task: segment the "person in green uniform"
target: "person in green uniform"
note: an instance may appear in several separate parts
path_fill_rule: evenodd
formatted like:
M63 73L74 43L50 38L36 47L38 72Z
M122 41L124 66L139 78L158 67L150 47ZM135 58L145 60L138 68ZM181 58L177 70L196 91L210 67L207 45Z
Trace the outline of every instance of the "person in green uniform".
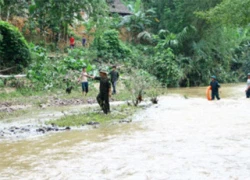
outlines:
M116 85L119 78L119 74L116 69L116 66L113 66L112 69L113 70L109 73L111 81L113 92L112 90L112 95L116 94Z
M99 93L96 98L98 103L102 109L105 114L111 113L110 112L109 96L110 98L111 96L111 84L107 75L107 72L104 70L100 70L99 73L99 77L86 75L86 76L91 78L95 80L98 80L100 83L99 89Z

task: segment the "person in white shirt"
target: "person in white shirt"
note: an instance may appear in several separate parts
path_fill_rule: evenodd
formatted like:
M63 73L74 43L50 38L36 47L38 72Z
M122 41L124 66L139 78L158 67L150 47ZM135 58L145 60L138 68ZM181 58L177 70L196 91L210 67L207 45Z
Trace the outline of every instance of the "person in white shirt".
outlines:
M88 76L87 78L88 75L86 71L86 67L84 67L83 66L82 71L78 80L79 83L81 80L82 87L82 91L83 95L85 95L86 96L88 92Z
M245 89L246 95L247 96L245 97L250 98L250 73L248 73L247 86L246 91Z

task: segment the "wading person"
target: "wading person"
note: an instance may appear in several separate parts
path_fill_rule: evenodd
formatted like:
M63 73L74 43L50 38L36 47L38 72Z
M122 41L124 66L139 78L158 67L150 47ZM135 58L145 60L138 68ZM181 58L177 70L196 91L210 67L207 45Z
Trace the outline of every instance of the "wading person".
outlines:
M112 69L113 70L109 73L111 81L113 92L112 90L112 94L116 94L116 85L119 78L119 74L116 69L116 66L113 66Z
M97 99L97 101L100 106L105 114L111 113L110 112L109 97L111 97L111 85L108 78L107 73L106 71L102 70L100 70L99 73L99 77L90 76L86 75L86 76L94 79L99 81L100 83L99 89L99 93L96 99Z
M247 86L246 91L245 89L246 95L247 96L245 97L250 98L250 73L248 73Z
M217 100L220 100L219 93L219 91L220 85L216 79L216 76L211 76L212 79L210 83L212 96L212 99L213 101L216 96Z
M78 80L79 83L81 80L82 90L82 94L86 96L88 92L88 78L87 77L88 75L86 71L86 67L84 67L83 66L82 71Z

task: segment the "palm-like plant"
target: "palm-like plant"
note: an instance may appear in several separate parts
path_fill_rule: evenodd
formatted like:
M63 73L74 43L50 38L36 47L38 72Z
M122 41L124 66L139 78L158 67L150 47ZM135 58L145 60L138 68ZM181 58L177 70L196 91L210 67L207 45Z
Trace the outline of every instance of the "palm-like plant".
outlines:
M141 40L145 40L150 41L151 39L151 34L147 31L150 26L152 22L152 17L154 17L154 12L151 8L150 10L146 11L147 12L139 11L131 15L124 16L118 27L126 27L126 29L130 32L131 36L130 38L135 42L137 42Z

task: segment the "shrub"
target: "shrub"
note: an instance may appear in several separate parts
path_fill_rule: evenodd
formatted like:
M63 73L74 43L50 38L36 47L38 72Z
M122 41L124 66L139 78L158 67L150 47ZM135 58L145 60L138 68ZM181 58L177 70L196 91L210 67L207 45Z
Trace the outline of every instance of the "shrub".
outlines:
M118 31L114 30L106 30L101 36L97 37L94 41L94 46L97 50L97 56L101 58L105 61L113 62L117 60L123 60L127 57L131 55L131 51L124 43L119 40L119 35Z
M87 72L91 74L96 74L98 71L95 65L91 64L89 60L83 58L85 57L85 53L83 50L77 49L70 50L67 57L59 57L52 60L48 58L46 50L40 46L30 45L32 52L32 56L35 60L29 67L28 71L27 76L30 80L34 86L34 90L49 90L55 88L64 88L72 85L75 86L81 70L83 66L87 66Z
M127 90L130 94L132 102L136 107L140 101L146 97L146 96L151 98L152 99L157 99L158 94L159 96L158 89L160 84L157 80L156 77L153 76L147 72L141 69L136 69L128 68L126 74L127 72L127 77L124 82Z
M0 87L4 87L4 82L1 78L0 81Z
M179 66L176 60L171 48L170 48L160 51L158 51L152 58L150 63L149 61L149 67L148 71L152 74L157 77L158 80L162 82L163 85L172 87L179 86L179 82L181 78L182 71Z
M0 57L0 67L10 67L17 66L16 71L19 72L21 71L23 67L27 67L31 59L30 51L28 45L26 41L22 35L17 28L4 21L0 21L0 32L1 36Z

